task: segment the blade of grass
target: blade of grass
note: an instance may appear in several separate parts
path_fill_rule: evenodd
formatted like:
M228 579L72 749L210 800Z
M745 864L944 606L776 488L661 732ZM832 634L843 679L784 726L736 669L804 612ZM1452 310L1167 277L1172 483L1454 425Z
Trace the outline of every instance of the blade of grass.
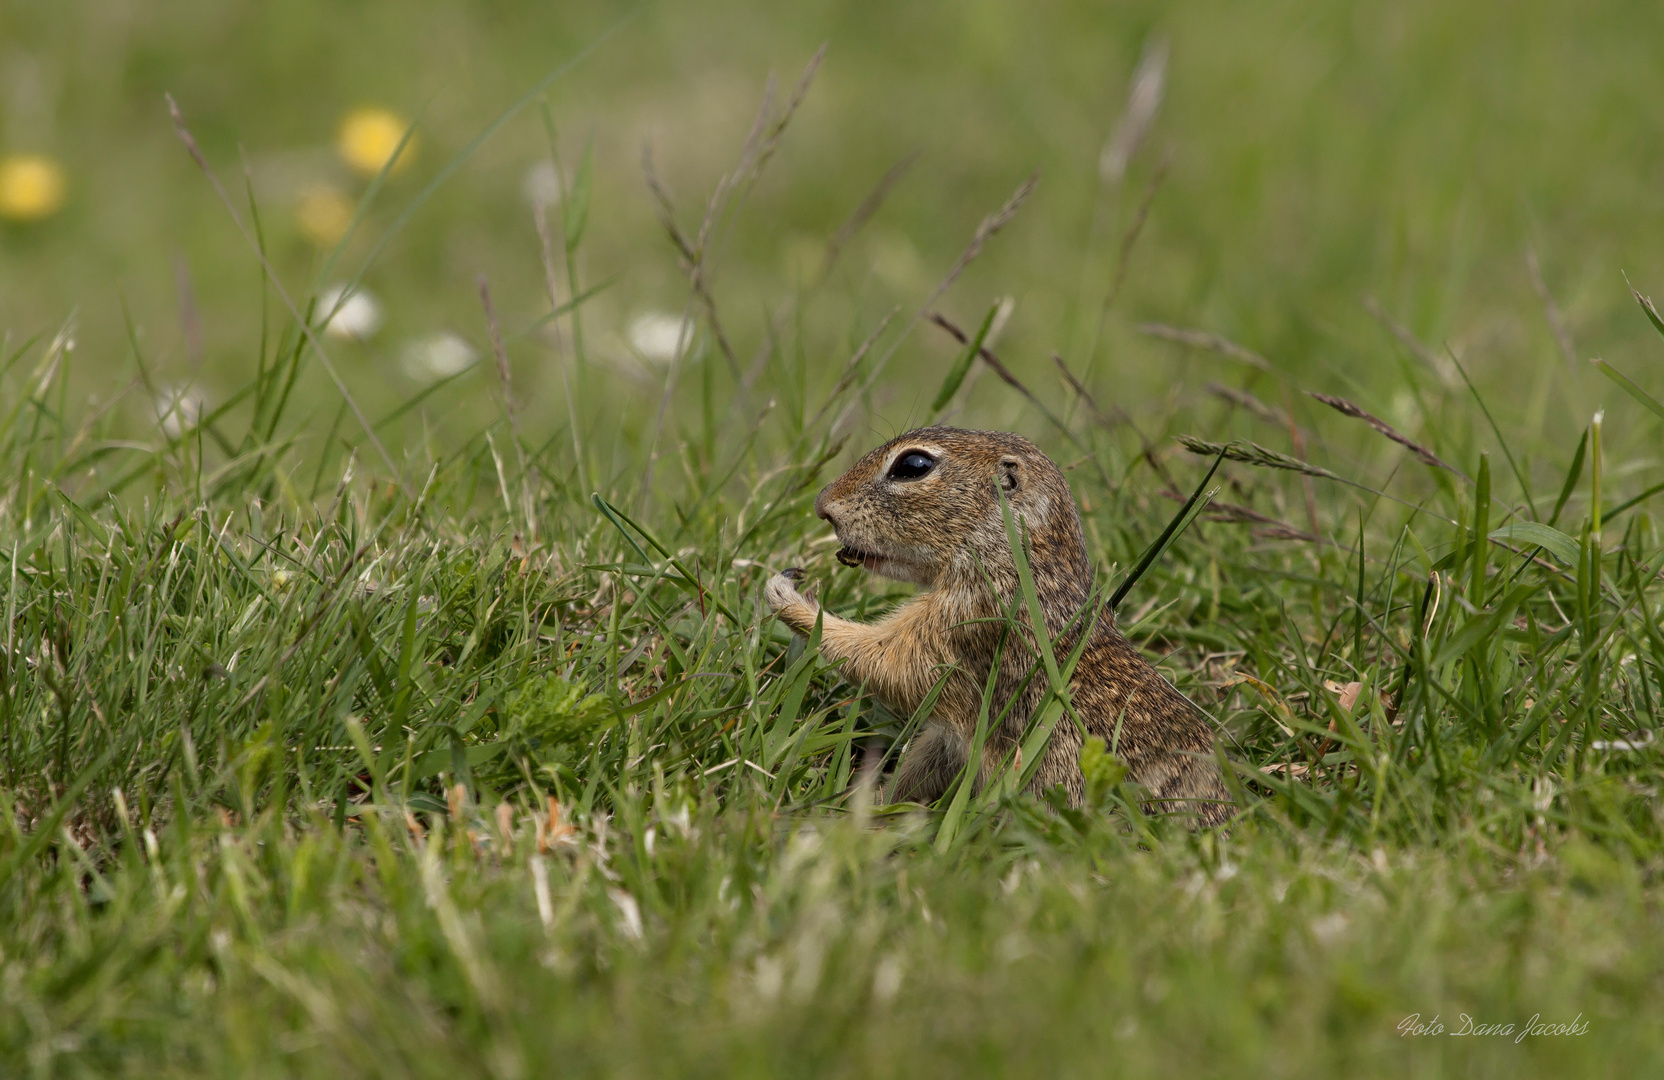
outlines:
M1551 516L1547 524L1551 527L1556 525L1565 506L1580 480L1589 440L1589 429L1585 427L1574 455L1561 491L1557 499Z
M1000 304L992 305L973 338L950 368L939 389L930 409L930 418L933 422L948 405L963 382L970 368L977 358L998 313Z
M165 95L177 134L229 212L237 228L255 252L268 279L288 309L316 355L393 477L404 487L404 481L396 464L324 350L307 318L301 313L268 260L261 246L244 224L234 205L185 124L178 105L170 95ZM406 486L406 496L411 494Z
M1661 419L1664 419L1664 403L1661 403L1605 361L1597 358L1590 361L1604 375L1622 389L1627 394Z
M1520 468L1488 407L1463 366L1447 343L1445 350L1493 432L1520 487L1533 519L1540 518L1535 506L1529 483Z
M1112 595L1108 603L1110 610L1115 611L1126 594L1138 581L1189 521L1194 519L1193 509L1199 512L1207 503L1202 494L1227 454L1222 447L1216 455L1213 463L1191 495L1159 536L1145 551L1138 562Z

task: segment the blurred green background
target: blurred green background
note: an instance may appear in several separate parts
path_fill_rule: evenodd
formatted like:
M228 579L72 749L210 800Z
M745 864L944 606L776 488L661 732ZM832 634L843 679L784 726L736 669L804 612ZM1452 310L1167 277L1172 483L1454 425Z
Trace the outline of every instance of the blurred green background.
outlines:
M0 9L0 154L45 153L64 169L64 205L40 221L0 223L0 327L17 342L76 320L75 387L106 396L134 372L123 304L159 382L196 382L209 401L247 382L260 341L261 269L172 131L162 95L172 93L215 168L240 201L246 162L274 262L292 291L304 294L324 258L299 223L305 200L324 187L355 201L367 186L334 152L342 117L366 104L418 119L412 163L392 176L340 263L355 268L399 213L494 117L548 72L612 31L546 94L567 176L592 141L595 185L579 262L582 282L614 281L584 309L594 370L628 436L656 402L663 373L630 348L633 319L683 310L688 292L641 173L647 146L691 233L717 180L736 160L772 72L784 97L822 41L827 59L780 149L716 250L713 288L743 364L827 241L889 168L916 151L918 158L819 292L790 316L791 352L832 372L890 307L910 315L956 258L980 219L1037 169L1038 193L941 304L972 325L998 296L1015 300L998 349L1046 397L1063 400L1047 356L1056 349L1080 372L1123 237L1164 158L1170 161L1090 371L1095 392L1136 409L1193 400L1222 364L1137 334L1142 319L1207 328L1253 347L1313 386L1345 392L1412 427L1399 386L1404 353L1361 303L1371 295L1426 342L1460 354L1512 429L1576 431L1603 400L1631 409L1597 374L1563 359L1526 266L1534 248L1580 359L1601 354L1655 388L1656 357L1623 283L1663 291L1664 6L1644 2L1162 3L641 4L288 0L278 5L199 0L5 0ZM484 273L509 333L548 310L529 196L550 145L535 105L488 138L379 254L363 281L385 317L367 340L336 342L333 355L355 392L379 408L409 397L427 376L411 350L448 330L483 356L488 348L476 281ZM1106 184L1098 168L1141 54L1164 45L1169 54L1161 109L1123 180ZM873 403L877 425L898 429L926 405L952 348L926 326L904 345ZM551 430L565 418L553 338L532 335L511 348L528 422ZM480 365L430 424L491 412L492 364ZM963 421L1028 426L1020 401L985 382ZM307 391L326 418L336 403L315 371ZM200 319L200 367L186 327Z

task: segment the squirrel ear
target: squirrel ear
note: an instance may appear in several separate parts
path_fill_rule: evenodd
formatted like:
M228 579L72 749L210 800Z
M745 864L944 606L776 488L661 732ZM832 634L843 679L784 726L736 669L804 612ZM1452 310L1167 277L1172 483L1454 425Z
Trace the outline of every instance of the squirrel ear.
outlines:
M1001 458L998 477L1001 488L1008 493L1015 493L1020 488L1020 460L1014 457Z

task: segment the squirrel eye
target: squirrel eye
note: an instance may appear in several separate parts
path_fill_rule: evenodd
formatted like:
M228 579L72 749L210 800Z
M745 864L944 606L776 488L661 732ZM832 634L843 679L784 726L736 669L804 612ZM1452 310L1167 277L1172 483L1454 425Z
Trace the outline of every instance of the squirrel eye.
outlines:
M924 476L930 472L936 463L935 459L923 452L914 450L901 455L893 464L888 475L891 480L913 480Z

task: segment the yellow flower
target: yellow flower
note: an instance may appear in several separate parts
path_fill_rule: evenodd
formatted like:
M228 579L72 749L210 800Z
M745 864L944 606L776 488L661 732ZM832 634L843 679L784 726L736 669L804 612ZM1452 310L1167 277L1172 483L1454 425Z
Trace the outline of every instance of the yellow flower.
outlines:
M36 154L19 154L0 159L0 216L17 221L34 221L50 216L62 206L65 195L65 177L61 167L53 158Z
M331 186L324 185L311 188L302 194L296 207L295 215L302 233L308 241L318 248L332 248L344 235L352 220L354 209L352 202L339 190Z
M361 174L373 176L380 172L397 150L410 122L390 111L376 106L362 106L350 112L342 122L337 142L337 150L345 162ZM414 156L415 141L414 136L404 147L392 169L396 172L407 166Z

